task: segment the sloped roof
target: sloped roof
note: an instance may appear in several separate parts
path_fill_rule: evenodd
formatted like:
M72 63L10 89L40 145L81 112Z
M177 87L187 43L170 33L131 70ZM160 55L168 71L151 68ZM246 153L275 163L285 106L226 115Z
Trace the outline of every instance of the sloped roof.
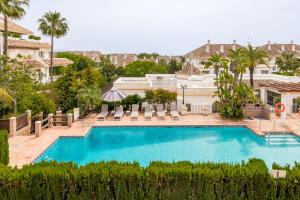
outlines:
M203 60L208 58L213 55L217 54L225 56L229 55L228 54L230 49L246 48L241 45L237 44L212 44L208 43L190 52L185 55L183 55L187 58L201 59Z
M258 47L258 48L263 50L267 52L269 56L277 56L282 54L283 53L289 53L294 54L300 56L300 45L291 43L289 44L273 44L269 43L264 45L260 47Z
M257 83L256 84L261 87L265 87L274 88L280 92L300 92L300 83L290 83L275 81L257 81Z
M181 70L175 73L177 74L184 75L182 74L187 75L187 74L194 75L198 75L202 74L202 72L191 64L192 63L187 63L182 66L182 70Z
M37 60L31 59L23 59L19 61L24 62L22 63L26 64L32 67L39 68L45 67L45 64Z
M33 34L33 32L9 20L8 21L8 31L14 33L22 34L24 35L28 35ZM4 32L4 18L0 16L0 32Z
M53 58L53 66L67 66L73 64L73 61L70 60L66 58ZM50 65L50 59L44 59L43 61L48 65Z
M35 49L49 49L51 48L49 44L47 43L38 42L25 40L13 39L9 39L8 42L8 47L11 48L18 48Z

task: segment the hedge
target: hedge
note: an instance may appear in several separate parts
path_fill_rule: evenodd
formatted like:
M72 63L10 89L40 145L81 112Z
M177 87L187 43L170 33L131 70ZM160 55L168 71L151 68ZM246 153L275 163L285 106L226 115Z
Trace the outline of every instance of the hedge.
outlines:
M0 166L0 195L1 199L41 199L45 200L50 199L120 199L124 200L139 199L143 199L147 200L152 199L206 199L204 200L216 199L300 199L300 165L296 165L293 169L289 170L286 179L275 180L269 175L268 170L264 162L260 160L254 159L247 163L237 164L227 164L199 163L193 164L189 162L170 163L154 162L144 169L137 164L111 162L107 163L103 162L79 167L72 163L42 163L26 166L21 169L17 169L4 166Z
M5 130L0 130L0 164L8 165L9 159L9 153L8 136L8 132Z

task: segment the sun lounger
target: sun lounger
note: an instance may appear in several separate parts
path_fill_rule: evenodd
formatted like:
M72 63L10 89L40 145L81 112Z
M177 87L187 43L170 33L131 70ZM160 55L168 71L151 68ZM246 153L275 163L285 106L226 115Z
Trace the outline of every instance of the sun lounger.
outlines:
M165 118L165 111L162 104L158 104L157 107L157 116L159 120L164 120Z
M139 112L138 113L139 107L139 105L138 104L134 104L133 106L132 104L131 118L131 120L138 120Z
M145 111L144 116L146 120L151 120L152 119L152 115L151 106L152 105L149 104L145 105Z
M171 104L171 110L170 114L172 119L175 120L179 120L179 114L177 110L176 104Z
M106 116L107 118L108 112L108 105L107 104L103 104L101 110L101 112L98 116L98 120L105 120Z
M123 107L122 106L118 107L118 108L115 114L114 115L114 120L121 120L124 114Z

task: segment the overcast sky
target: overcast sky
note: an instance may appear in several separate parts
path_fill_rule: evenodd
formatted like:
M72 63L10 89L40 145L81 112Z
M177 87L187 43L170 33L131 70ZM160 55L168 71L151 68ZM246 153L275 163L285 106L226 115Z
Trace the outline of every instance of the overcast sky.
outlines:
M98 50L105 53L117 52L122 53L156 52L161 54L174 55L184 54L196 48L210 40L214 43L231 43L235 39L238 43L245 44L250 41L253 45L265 44L268 40L279 43L288 43L292 40L299 43L300 30L299 26L300 18L300 0L294 0L32 0L25 17L19 22L34 31L38 36L37 21L46 11L59 11L68 20L70 31L66 37L55 41L55 50Z

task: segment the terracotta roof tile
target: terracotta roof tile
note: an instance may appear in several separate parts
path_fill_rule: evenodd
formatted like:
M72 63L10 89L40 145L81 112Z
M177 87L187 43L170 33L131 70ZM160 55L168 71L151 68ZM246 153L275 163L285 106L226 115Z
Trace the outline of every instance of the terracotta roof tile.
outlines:
M26 40L13 39L9 39L8 42L8 47L12 49L14 48L18 48L33 49L49 49L50 51L51 46L47 43L38 42Z
M300 56L300 45L296 44L273 44L269 43L269 44L264 45L258 48L264 50L271 56L275 56L274 57L282 54L283 53L291 53Z
M229 55L228 54L230 49L246 48L238 44L206 44L184 55L187 58L191 58L203 60L207 59L211 56L217 54L225 56Z
M269 87L274 88L279 91L282 92L300 92L300 83L290 83L275 81L256 81L256 84L260 87Z
M9 20L8 23L8 31L13 33L17 33L27 35L33 34L33 32ZM0 16L0 31L3 32L4 32L4 18Z
M45 67L45 63L41 62L37 60L31 59L21 59L23 60L19 60L27 65L32 66L30 67L40 68Z
M73 61L70 60L66 58L54 58L53 61L53 66L67 66L73 64ZM50 59L45 59L43 60L46 64L50 65Z

